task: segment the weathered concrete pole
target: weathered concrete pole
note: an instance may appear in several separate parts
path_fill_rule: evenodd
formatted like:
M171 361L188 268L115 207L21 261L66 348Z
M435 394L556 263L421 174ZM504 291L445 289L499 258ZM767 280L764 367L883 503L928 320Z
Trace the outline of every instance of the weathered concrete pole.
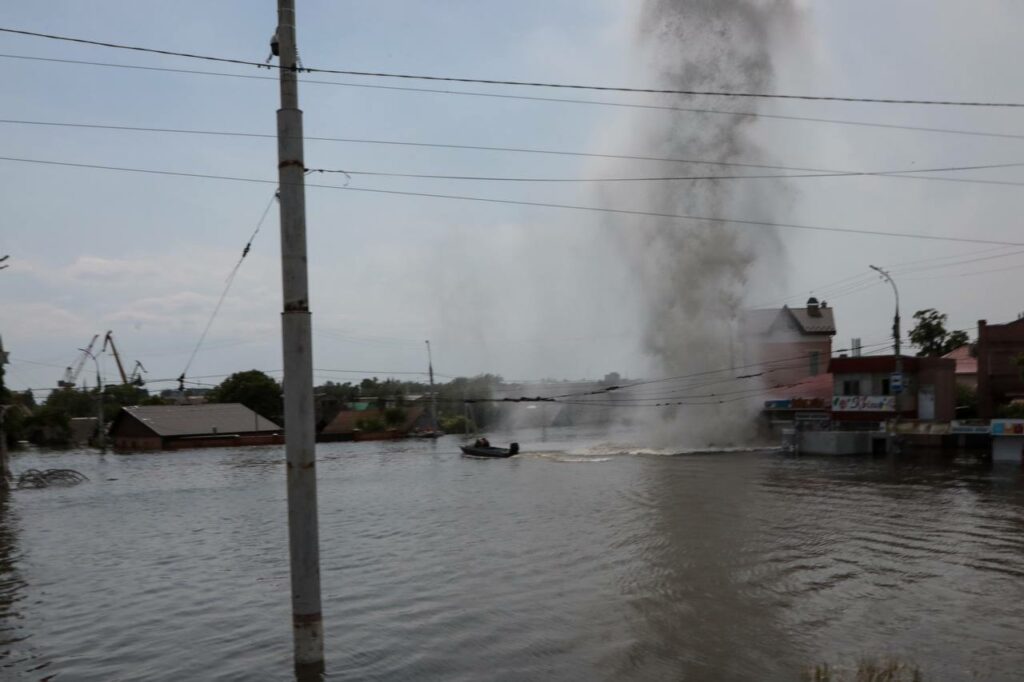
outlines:
M0 404L0 494L2 494L8 489L10 477L8 462L8 455L7 450L6 435L4 427L4 420L6 412L9 406Z
M297 669L322 668L324 662L321 605L312 361L311 316L309 309L304 188L304 165L302 113L298 106L297 57L294 0L278 0L277 52L279 57L281 108L277 111L283 306L282 330L289 542L294 642L294 661Z
M894 374L899 375L900 385L897 390L893 390L894 398L894 409L895 413L893 435L894 445L893 449L898 449L897 435L895 431L895 425L899 423L902 404L901 396L905 383L902 370L901 339L899 296L897 287L889 272L877 266L869 265L870 268L878 272L891 286L894 292L895 300L895 309L893 327L894 351Z

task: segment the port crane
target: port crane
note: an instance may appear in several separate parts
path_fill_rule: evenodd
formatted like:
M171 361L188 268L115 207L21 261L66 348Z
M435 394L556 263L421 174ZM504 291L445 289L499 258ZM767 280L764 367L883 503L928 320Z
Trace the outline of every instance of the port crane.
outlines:
M147 371L140 361L137 360L128 381L133 385L140 387L145 383L140 374L141 373L147 373Z
M87 359L88 359L93 348L99 339L99 334L94 335L89 343L72 364L66 368L63 378L57 382L59 387L69 389L74 387Z
M105 336L101 352L106 352L107 348L109 347L115 360L120 376L124 385L128 385L143 386L144 382L141 377L140 372L145 373L146 371L141 362L137 360L130 376L126 372L112 334L112 330L108 330Z

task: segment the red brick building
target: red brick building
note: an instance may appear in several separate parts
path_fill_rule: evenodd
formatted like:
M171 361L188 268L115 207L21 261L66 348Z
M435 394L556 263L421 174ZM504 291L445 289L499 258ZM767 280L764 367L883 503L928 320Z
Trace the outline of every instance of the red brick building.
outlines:
M832 417L834 421L863 422L868 421L881 422L895 417L895 395L891 388L891 377L895 370L895 358L891 356L834 357L828 366L833 378ZM944 358L902 356L903 389L900 395L900 417L913 420L947 422L955 418L955 360Z
M740 330L743 346L743 365L749 367L761 362L766 375L766 383L772 385L797 383L826 372L832 351L832 338L836 332L833 310L813 297L807 300L806 306L793 308L759 309L744 311L740 321Z
M977 360L977 389L979 416L984 419L991 419L996 416L997 408L1016 399L1024 399L1024 365L1020 364L1024 356L1024 318L1006 324L990 325L984 320L978 321Z

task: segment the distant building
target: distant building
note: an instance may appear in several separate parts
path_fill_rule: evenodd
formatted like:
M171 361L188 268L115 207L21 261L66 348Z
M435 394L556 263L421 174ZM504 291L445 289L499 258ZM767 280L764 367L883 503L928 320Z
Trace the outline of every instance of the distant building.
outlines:
M110 437L117 450L162 450L271 444L284 443L281 427L239 403L221 404L138 406L122 408L111 424Z
M94 417L74 417L69 420L70 436L70 445L73 447L83 447L88 445L97 434L98 418Z
M429 411L425 405L419 404L403 408L389 408L385 410L367 407L340 411L320 432L317 439L322 442L352 440L384 440L405 438L418 431L429 431L435 428ZM392 409L402 409L402 420L396 424L387 424L387 412Z
M789 307L747 310L742 313L739 324L742 347L742 362L736 362L737 365L765 371L765 383L769 385L792 384L825 373L832 353L832 338L836 332L833 309L811 296L804 307Z
M977 387L979 416L984 419L991 419L995 416L999 407L1014 400L1024 399L1024 379L1021 374L1024 370L1024 318L1006 324L990 325L984 320L978 321L977 360Z
M891 385L896 359L892 356L834 357L828 367L833 377L832 420L840 422L880 422L895 417L895 395ZM919 357L903 356L902 361L902 391L900 395L900 417L908 419L947 422L955 417L955 361L947 358Z
M834 387L832 374L823 373L792 385L781 386L770 390L764 404L763 414L771 431L777 433L780 429L793 426L797 422L806 422L823 423L829 421Z
M955 376L957 384L967 387L973 390L977 388L977 379L978 363L975 351L971 344L965 344L942 356L942 357L956 361Z

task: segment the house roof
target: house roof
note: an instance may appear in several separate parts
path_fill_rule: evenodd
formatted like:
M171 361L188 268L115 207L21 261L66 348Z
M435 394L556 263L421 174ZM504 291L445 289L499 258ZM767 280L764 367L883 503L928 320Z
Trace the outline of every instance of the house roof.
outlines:
M831 399L833 392L833 374L824 373L804 379L798 383L772 389L768 396L773 399L788 399L792 398L809 399Z
M876 355L872 356L831 358L828 371L834 374L867 373L892 373L895 369L895 358L891 355ZM933 369L947 369L952 370L955 366L955 362L949 359L936 357L918 357L901 355L902 370L906 373L914 373L922 370Z
M195 405L154 405L123 407L111 429L115 428L125 414L130 415L162 437L175 436L203 435L212 433L225 434L281 431L280 427L247 407L239 403L211 403Z
M335 417L320 433L327 434L350 434L356 430L358 422L364 420L379 419L383 421L384 417L382 410L375 408L363 410L345 410L338 413ZM424 406L418 405L405 408L405 418L402 423L392 429L396 431L406 432L410 430L415 422L424 413Z
M769 334L783 318L784 324L789 323L795 325L796 330L804 334L823 334L834 335L836 331L833 308L814 308L815 312L821 315L812 315L806 307L795 307L783 306L782 308L754 309L743 311L740 319L746 334L761 335Z
M822 333L831 334L835 334L836 330L833 312L833 308L816 308L816 315L812 315L807 308L790 308L783 306L795 319L805 333L816 334Z
M957 348L942 356L944 358L955 360L956 364L955 373L959 375L968 374L977 374L977 358L971 355L971 349L970 344L965 344Z

